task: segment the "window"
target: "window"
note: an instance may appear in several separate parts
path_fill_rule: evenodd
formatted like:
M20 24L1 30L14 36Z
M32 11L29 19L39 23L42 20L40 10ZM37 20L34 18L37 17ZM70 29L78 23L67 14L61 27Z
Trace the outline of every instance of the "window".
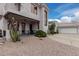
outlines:
M45 16L44 14L45 18L45 26L47 26L47 11L43 11L45 12Z
M19 12L21 8L21 3L15 3L15 4L18 9Z
M37 7L34 7L35 13L36 15L37 13Z
M17 31L19 31L19 22L17 25Z
M4 16L0 15L0 19Z
M36 6L32 4L31 7L31 12L37 15L37 6Z
M0 28L0 37L2 37L2 30Z
M3 36L6 36L6 32L7 31L3 30Z

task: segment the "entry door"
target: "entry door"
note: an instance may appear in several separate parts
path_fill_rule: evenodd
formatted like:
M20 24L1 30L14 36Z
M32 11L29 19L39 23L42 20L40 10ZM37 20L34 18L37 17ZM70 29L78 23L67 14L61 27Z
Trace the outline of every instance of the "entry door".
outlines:
M30 29L29 27L30 31L30 34L33 34L33 28L32 24L29 25Z
M25 23L22 23L22 34L25 34Z

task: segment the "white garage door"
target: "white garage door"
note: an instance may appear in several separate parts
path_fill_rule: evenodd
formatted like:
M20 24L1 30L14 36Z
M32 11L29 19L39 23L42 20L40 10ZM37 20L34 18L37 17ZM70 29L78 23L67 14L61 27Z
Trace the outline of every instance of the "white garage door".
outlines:
M77 28L59 28L59 33L77 33Z

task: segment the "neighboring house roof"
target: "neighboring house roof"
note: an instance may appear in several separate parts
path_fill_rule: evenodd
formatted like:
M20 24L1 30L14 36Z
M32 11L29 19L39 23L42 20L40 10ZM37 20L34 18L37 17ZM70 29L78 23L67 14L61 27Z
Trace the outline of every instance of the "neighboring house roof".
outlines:
M57 26L60 27L79 27L79 23L57 23Z

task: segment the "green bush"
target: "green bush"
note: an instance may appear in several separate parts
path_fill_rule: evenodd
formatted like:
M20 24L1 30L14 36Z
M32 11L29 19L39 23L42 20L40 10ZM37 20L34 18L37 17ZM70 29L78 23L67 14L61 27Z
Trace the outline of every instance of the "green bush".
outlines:
M47 35L44 31L40 30L38 30L37 32L36 30L35 36L38 37L46 37Z

